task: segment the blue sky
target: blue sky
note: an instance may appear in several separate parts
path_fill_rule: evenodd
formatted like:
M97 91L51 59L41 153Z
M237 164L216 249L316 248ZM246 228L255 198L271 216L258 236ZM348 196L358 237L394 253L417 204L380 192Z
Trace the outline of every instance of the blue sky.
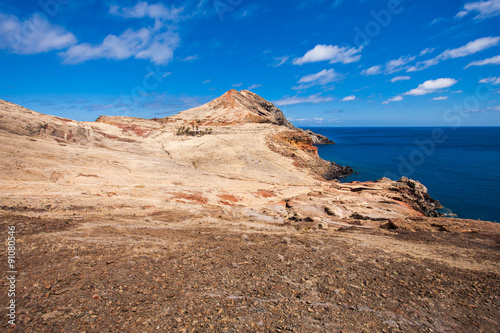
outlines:
M165 117L212 100L230 89L248 89L275 103L296 126L500 126L500 0L475 1L345 0L274 1L222 0L148 1L4 0L0 4L0 98L13 102L40 112L80 120L94 121L99 115L122 115L148 118Z

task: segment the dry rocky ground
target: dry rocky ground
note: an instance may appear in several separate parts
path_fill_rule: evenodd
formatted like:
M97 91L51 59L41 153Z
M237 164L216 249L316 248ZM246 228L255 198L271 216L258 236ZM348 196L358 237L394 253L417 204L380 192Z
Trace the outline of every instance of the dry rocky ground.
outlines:
M433 210L440 205L430 198L424 185L411 180L344 183L324 179L348 171L319 159L313 144L326 139L295 129L272 104L249 92L231 91L209 104L163 119L153 120L119 117L102 117L96 122L78 122L40 114L0 100L0 227L7 241L7 226L16 226L18 276L16 282L17 326L7 324L6 307L2 306L1 332L467 332L499 332L500 322L500 227L495 223L438 217ZM195 125L212 129L212 134L192 136L176 135L178 127ZM8 304L7 283L4 279L0 303ZM6 268L7 252L0 251L1 266Z
M498 234L493 226L485 229L482 223L457 220L449 227L447 219L436 218L432 220L441 230L422 221L408 221L405 225L418 225L423 231L363 227L359 225L321 230L239 221L199 218L189 221L166 214L144 218L122 216L66 219L34 218L14 214L2 216L2 231L8 225L17 225L19 233L18 325L14 328L2 321L2 332L267 332L275 331L322 332L496 332L499 326L499 277ZM2 292L0 300L5 305L7 296ZM1 259L4 263L7 257L2 253Z

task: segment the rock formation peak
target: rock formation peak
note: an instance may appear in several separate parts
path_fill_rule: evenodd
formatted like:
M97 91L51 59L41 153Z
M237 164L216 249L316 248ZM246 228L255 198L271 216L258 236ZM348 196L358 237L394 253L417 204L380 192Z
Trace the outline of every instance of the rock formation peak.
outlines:
M219 97L204 105L180 113L174 117L186 120L199 120L203 123L207 123L213 125L231 125L247 123L269 123L294 128L294 127L286 118L282 111L272 103L254 93L247 90L238 91L233 88Z

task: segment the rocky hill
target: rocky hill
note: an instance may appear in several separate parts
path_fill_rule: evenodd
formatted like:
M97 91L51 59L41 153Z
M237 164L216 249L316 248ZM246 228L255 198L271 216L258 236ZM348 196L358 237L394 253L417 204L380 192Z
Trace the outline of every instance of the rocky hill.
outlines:
M184 119L190 121L196 119L200 120L202 125L220 126L249 123L268 123L287 127L291 129L296 129L286 118L280 109L276 107L270 102L259 96L249 91L245 90L239 92L233 89L227 92L218 98L204 105L185 111L179 113L175 118Z

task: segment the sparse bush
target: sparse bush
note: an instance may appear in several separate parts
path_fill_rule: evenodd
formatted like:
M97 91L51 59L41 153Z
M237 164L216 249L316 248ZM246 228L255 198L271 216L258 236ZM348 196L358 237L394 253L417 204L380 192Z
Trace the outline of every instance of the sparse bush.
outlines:
M201 136L214 133L213 132L213 128L209 128L204 130L199 130L199 126L192 124L192 129L188 127L184 126L177 128L176 135L179 136Z

